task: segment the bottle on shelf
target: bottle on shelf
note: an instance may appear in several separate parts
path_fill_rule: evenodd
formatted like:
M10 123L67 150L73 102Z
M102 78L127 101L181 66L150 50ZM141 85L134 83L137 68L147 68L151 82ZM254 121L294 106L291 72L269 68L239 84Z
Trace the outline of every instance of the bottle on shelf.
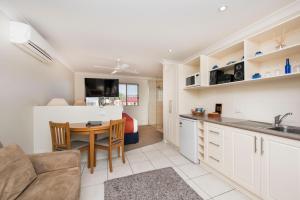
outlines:
M291 67L289 58L287 58L286 61L285 70L285 74L287 74L291 73Z

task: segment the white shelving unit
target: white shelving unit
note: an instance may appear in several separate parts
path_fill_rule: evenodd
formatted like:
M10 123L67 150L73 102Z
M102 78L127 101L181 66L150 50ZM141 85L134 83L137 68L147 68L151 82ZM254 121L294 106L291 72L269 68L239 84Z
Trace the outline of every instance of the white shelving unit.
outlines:
M200 161L204 161L205 155L205 138L204 133L205 135L204 128L204 123L201 121L200 120L198 124L199 134L199 159Z
M289 74L284 74L284 69L285 63L287 58L289 58L292 66L300 64L300 16L289 20L276 26L271 27L267 30L250 37L245 40L245 57L247 61L245 62L246 74L246 80L252 80L252 76L255 72L264 75L261 79L268 80L273 80L277 78L281 78L285 76L289 78L294 77L293 75ZM280 37L284 38L284 44L287 45L283 48L276 48L278 45L277 41ZM262 55L255 56L255 52L262 51ZM276 71L280 73L278 75Z
M248 61L259 62L263 62L267 61L271 59L275 59L279 57L287 57L294 54L300 53L300 44L294 44L296 45L288 46L278 50L274 50L266 53L266 54L259 55L251 58L248 58Z
M199 103L197 99L198 94L198 90L191 90L189 89L208 86L207 65L207 56L203 56L201 55L188 60L184 63L178 66L178 89L179 87L178 94L178 113L189 113L191 112L191 108L198 106ZM196 74L196 73L200 73L201 86L190 86L186 87L186 77Z
M200 86L196 87L186 88L186 90L196 90L212 88L223 87L235 85L241 85L252 84L266 81L273 80L277 80L288 79L293 78L300 77L300 72L295 72L297 73L285 74L284 74L276 76L267 77L255 79L246 80L242 81L231 82L222 84L212 85L206 87L202 87Z
M183 79L185 82L185 78L191 75L198 73L200 74L201 84L200 86L204 86L208 86L207 67L207 56L205 56L201 55L185 62L182 66L183 69L179 75L179 78ZM188 88L199 87L199 86L185 86L183 87Z
M270 28L255 35L249 37L228 47L219 50L207 56L207 62L201 63L202 71L201 70L202 76L206 76L206 84L199 86L184 87L183 90L195 90L228 86L255 83L263 81L278 80L300 77L300 71L293 71L295 65L300 65L300 15ZM244 62L244 70L245 76L243 81L225 83L221 84L213 85L208 84L211 70L221 70L232 75L234 70L234 65ZM284 67L287 58L289 57L292 68L292 74L284 74ZM278 46L276 41L281 35L284 39L284 43L286 46L279 49L275 47ZM256 79L252 79L252 76L256 73L260 73L263 78ZM262 55L254 56L258 51L262 51ZM228 65L227 63L234 60L236 62ZM218 69L211 69L217 64ZM206 67L202 66L206 64Z
M213 66L217 65L218 67L218 69L227 70L233 68L235 64L243 62L244 52L244 43L245 42L241 41L227 48L223 49L220 50L208 56L208 63L210 71L214 70L213 67ZM230 64L226 64L231 61L234 61L234 63Z

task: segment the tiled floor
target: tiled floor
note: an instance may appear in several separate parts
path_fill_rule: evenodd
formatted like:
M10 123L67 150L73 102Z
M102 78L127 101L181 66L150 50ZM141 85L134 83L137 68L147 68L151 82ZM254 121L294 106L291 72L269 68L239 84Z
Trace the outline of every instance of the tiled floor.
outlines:
M250 199L226 183L212 174L209 173L198 165L192 163L183 157L176 149L169 145L162 142L136 149L125 153L126 157L126 164L123 164L121 158L115 158L113 161L113 173L108 172L107 161L98 159L94 174L90 174L84 163L82 165L82 177L81 200L104 200L104 182L107 180L130 175L143 172L166 167L173 167L176 172L204 199L219 200L248 200Z

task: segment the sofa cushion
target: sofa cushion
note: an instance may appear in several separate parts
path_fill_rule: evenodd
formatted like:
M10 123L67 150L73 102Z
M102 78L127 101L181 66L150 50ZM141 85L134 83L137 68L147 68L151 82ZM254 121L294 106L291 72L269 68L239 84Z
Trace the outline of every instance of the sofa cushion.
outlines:
M34 154L29 156L37 174L39 174L53 171L71 168L75 167L79 167L79 169L81 165L80 162L80 151L76 150L69 150L67 151L59 151L55 152L47 153Z
M80 168L75 167L73 168L65 169L48 172L40 174L32 184L19 196L18 200L41 200L39 199L46 200L78 200L80 195Z
M15 145L10 145L0 149L0 200L11 200L16 199L16 197L20 195L27 186L32 183L37 176L33 166L29 158L22 150L19 146Z

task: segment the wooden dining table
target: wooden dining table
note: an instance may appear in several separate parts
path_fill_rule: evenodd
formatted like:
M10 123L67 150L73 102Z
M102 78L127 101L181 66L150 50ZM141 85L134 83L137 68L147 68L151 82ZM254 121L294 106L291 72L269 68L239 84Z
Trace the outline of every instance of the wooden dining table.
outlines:
M78 135L82 135L89 136L89 143L90 167L90 173L93 173L95 164L96 164L95 151L95 135L101 134L108 133L110 128L110 122L103 122L103 124L98 126L87 126L86 123L70 123L70 130L71 134Z

